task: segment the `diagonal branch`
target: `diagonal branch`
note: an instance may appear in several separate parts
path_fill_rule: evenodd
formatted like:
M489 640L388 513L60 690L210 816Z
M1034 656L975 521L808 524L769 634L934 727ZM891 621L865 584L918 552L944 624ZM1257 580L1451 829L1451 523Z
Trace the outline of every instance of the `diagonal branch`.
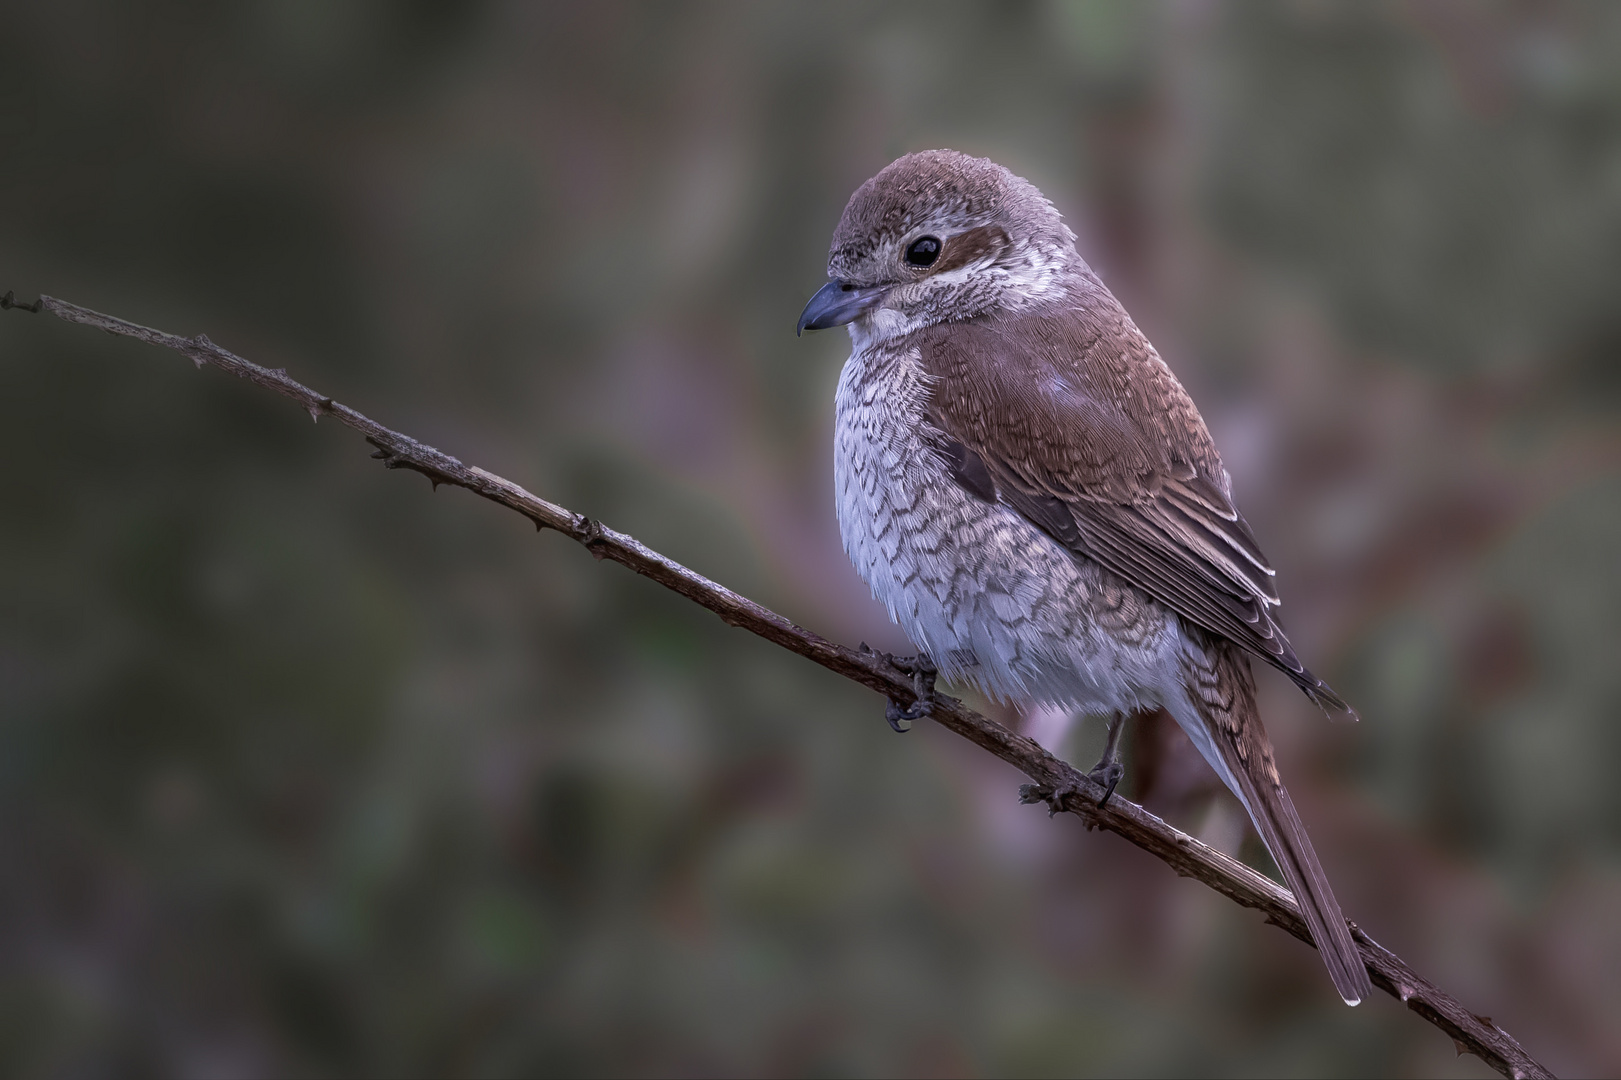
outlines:
M880 653L853 650L823 638L599 522L531 494L518 485L390 429L290 378L283 370L264 368L234 355L201 335L187 338L144 327L44 295L33 305L19 303L10 291L0 298L0 308L38 312L178 351L200 367L210 364L297 402L317 419L326 414L362 434L386 467L420 471L432 481L462 487L525 516L539 528L553 528L585 546L599 559L610 559L690 599L725 620L891 698L911 704L918 696L912 677ZM1170 826L1141 807L1117 796L1099 808L1104 789L1044 748L945 695L936 695L930 718L1017 768L1034 782L1021 788L1021 800L1076 814L1091 828L1108 829L1158 858L1182 876L1193 877L1237 903L1261 911L1267 920L1310 945L1310 936L1290 893L1258 872ZM1473 1053L1507 1078L1554 1076L1488 1018L1472 1013L1351 924L1373 982L1450 1036L1461 1052Z

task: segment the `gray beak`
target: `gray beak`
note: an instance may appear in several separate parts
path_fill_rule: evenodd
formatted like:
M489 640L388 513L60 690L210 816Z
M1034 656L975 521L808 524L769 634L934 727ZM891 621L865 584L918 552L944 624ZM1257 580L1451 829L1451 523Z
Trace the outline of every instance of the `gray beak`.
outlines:
M835 279L821 288L810 300L801 314L796 331L796 335L806 330L820 330L844 325L856 319L876 305L889 290L890 286L858 287Z

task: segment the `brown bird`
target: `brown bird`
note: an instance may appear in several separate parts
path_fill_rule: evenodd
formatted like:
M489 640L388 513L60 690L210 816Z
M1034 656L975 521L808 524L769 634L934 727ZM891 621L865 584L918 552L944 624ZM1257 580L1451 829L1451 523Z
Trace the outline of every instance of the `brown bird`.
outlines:
M1338 991L1352 1006L1370 995L1370 980L1307 833L1281 780L1256 704L1249 654L1277 666L1326 711L1354 715L1347 704L1302 665L1271 613L1279 603L1273 571L1233 500L1231 480L1189 395L1113 295L1076 251L1073 234L1036 187L991 161L940 149L901 157L855 191L832 238L827 284L812 298L800 319L799 330L847 325L854 346L836 391L835 485L842 540L858 571L918 648L923 669L972 682L997 699L1053 703L1109 718L1108 748L1092 774L1111 794L1123 771L1117 750L1123 719L1140 710L1164 707L1242 803L1293 892ZM890 719L898 728L918 713L891 705Z

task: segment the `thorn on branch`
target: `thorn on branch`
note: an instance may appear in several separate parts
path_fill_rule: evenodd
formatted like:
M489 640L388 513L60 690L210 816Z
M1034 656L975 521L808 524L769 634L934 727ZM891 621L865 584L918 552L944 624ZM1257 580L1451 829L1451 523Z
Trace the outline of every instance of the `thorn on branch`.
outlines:
M42 309L42 300L38 299L31 304L21 302L16 299L13 291L8 290L0 299L0 310L18 309L32 313L39 313Z
M199 371L209 360L205 353L214 347L212 343L204 334L199 334L187 340L188 349L182 350L184 355L193 360L194 365Z
M452 482L449 478L391 449L374 437L367 436L366 441L377 449L370 457L381 461L386 469L404 469L417 472L429 479L435 491L441 483Z
M600 548L607 542L601 523L591 517L581 517L581 523L576 534L576 539L591 552L594 558L599 561L605 557L605 553Z

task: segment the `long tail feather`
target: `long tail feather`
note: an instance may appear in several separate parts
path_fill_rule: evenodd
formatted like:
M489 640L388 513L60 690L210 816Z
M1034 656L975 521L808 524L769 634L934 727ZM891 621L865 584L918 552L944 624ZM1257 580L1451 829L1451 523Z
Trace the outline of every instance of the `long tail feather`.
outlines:
M1371 996L1371 983L1363 961L1302 822L1278 774L1268 739L1258 713L1248 660L1229 642L1206 639L1200 655L1187 654L1189 694L1204 729L1194 741L1243 803L1293 895L1338 992L1350 1006Z
M1371 984L1363 961L1309 838L1286 789L1238 772L1240 785L1249 788L1245 793L1252 820L1296 900L1336 988L1347 1004L1355 1006L1371 994Z

